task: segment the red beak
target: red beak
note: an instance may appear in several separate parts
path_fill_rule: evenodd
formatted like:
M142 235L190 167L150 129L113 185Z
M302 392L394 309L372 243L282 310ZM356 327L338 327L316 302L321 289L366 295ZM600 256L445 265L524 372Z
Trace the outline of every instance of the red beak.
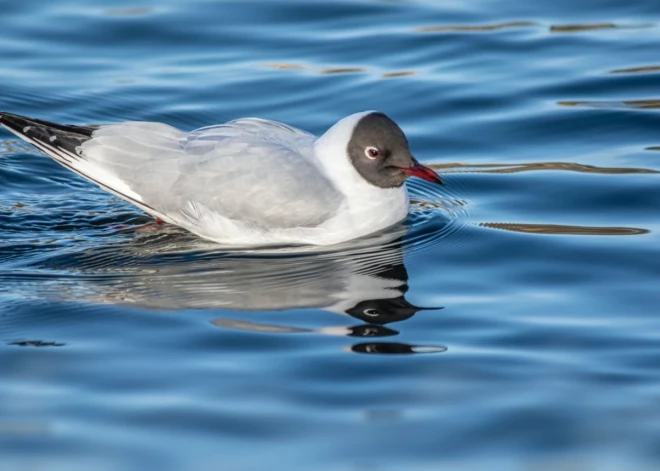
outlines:
M409 167L400 167L400 170L406 174L413 176L435 183L444 185L444 183L435 171L421 164L417 161L413 159L413 164Z

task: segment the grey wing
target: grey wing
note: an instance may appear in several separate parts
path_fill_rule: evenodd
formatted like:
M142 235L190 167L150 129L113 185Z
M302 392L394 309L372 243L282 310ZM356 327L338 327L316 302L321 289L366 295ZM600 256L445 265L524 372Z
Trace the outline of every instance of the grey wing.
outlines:
M168 126L151 123L125 123L103 127L94 133L93 138L82 145L83 155L89 160L120 179L135 193L140 195L141 201L174 222L182 215L190 217L188 209L192 206L199 207L225 218L258 227L272 228L315 227L333 216L343 201L343 197L320 171L311 158L314 136L278 123L254 119L243 119L222 125L184 133Z

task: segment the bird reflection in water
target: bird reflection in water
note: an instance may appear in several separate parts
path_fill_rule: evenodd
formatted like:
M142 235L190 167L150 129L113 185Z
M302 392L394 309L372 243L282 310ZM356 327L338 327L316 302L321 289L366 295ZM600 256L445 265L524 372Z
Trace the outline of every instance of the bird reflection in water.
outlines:
M408 289L408 275L403 260L403 252L400 240L385 246L377 247L365 252L333 258L331 264L334 269L322 270L331 276L343 279L344 283L337 284L329 283L325 286L338 286L336 290L321 291L317 302L309 306L350 316L364 323L346 327L326 327L315 329L250 322L233 319L219 318L211 321L213 326L264 333L317 333L327 335L339 335L352 337L371 338L397 336L399 332L384 325L406 320L423 310L438 310L442 307L418 307L407 301L405 295ZM394 342L369 342L355 344L344 349L355 353L384 354L440 353L447 349L443 346L420 346ZM335 303L327 306L328 300L340 299Z
M154 241L134 239L130 242L76 255L74 260L51 259L47 264L73 264L88 275L102 265L104 275L95 279L94 286L85 285L82 291L72 286L69 294L91 301L162 310L278 311L315 308L351 317L360 321L358 325L310 328L259 323L228 316L209 320L212 325L221 328L273 334L306 333L365 338L394 337L400 332L384 325L407 320L422 310L441 309L417 307L406 300L408 275L404 264L400 230L394 237L382 235L374 243L374 238L330 252L290 250L228 252L213 246L192 244L189 237L154 237ZM427 353L444 351L444 347L407 345L402 343L373 342L354 345L347 350L359 353Z

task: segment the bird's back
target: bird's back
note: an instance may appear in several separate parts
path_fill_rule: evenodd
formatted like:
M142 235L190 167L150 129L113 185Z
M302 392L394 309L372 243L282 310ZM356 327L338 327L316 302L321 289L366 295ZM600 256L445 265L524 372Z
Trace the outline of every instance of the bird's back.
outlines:
M212 219L224 218L259 229L302 227L315 227L332 217L341 203L342 196L314 163L313 152L315 136L278 123L257 119L242 119L217 126L207 127L188 133L157 123L139 123L129 122L101 127L82 147L82 156L119 177L148 204L164 214L181 216L185 219Z

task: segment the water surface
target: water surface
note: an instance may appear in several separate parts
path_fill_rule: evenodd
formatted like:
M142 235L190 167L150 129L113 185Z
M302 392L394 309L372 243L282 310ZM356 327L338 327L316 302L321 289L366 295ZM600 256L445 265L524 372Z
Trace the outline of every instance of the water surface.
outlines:
M158 120L187 130L245 116L274 119L320 134L343 115L375 108L392 116L407 133L416 156L442 173L446 188L410 181L414 210L404 225L363 240L324 250L231 250L208 243L173 227L153 227L150 217L60 167L5 131L0 134L0 466L4 470L142 470L147 469L250 470L657 469L660 464L660 321L658 317L660 170L659 14L655 1L512 2L354 1L80 2L5 2L0 15L0 109L48 120L87 125L126 120Z

